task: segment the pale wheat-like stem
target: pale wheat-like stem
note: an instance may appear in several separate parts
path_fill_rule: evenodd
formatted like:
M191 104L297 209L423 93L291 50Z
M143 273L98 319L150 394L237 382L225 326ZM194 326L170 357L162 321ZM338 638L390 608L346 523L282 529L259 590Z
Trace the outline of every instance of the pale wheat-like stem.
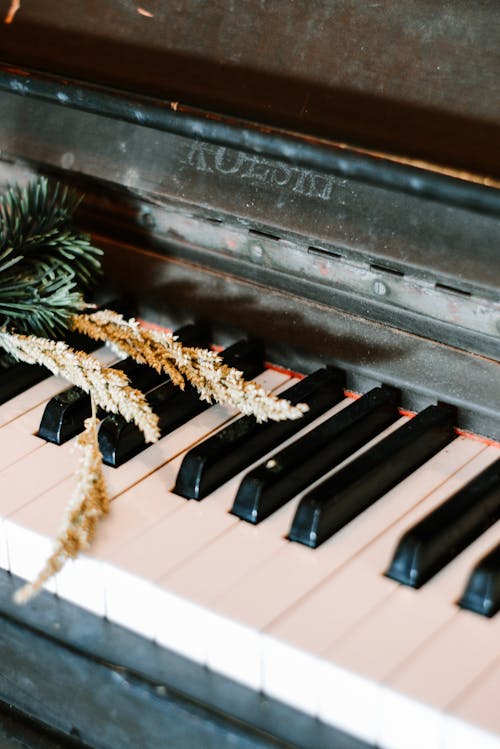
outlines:
M183 389L186 378L197 390L202 400L219 402L236 408L245 414L254 415L258 421L294 419L301 417L309 408L306 404L292 404L288 401L268 393L257 383L246 381L241 372L224 364L220 356L213 351L192 347L186 347L172 335L161 331L142 328L134 319L127 321L120 315L107 309L90 314L75 315L72 319L72 328L94 339L108 342L117 350L170 376L173 382Z
M92 415L85 423L85 430L78 438L76 443L81 452L80 460L77 472L77 484L75 492L68 505L63 525L55 542L53 551L35 580L26 584L15 593L16 603L25 603L55 574L62 568L67 560L76 557L78 553L88 547L95 535L98 521L109 512L110 501L106 489L102 468L102 458L98 445L97 434L98 422L95 403L92 397Z
M4 19L4 23L8 24L12 23L16 14L20 8L21 3L20 0L11 0L7 13Z
M122 414L127 421L133 421L144 434L146 441L155 442L159 437L158 418L152 411L143 393L131 387L125 374L118 370L102 366L95 358L79 351L74 351L64 343L30 335L22 335L0 331L0 346L17 359L32 364L38 364L47 367L53 374L62 376L91 395L97 405L108 411Z

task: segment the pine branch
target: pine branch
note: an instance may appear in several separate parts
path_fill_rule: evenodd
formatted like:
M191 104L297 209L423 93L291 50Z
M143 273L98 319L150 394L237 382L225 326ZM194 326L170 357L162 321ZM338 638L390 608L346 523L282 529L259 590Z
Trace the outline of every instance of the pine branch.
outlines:
M53 337L65 330L72 315L85 307L82 292L89 288L100 271L99 250L92 245L87 236L74 230L71 219L81 199L72 191L61 187L59 183L51 185L44 177L23 188L13 187L0 200L0 327L12 327L19 332Z

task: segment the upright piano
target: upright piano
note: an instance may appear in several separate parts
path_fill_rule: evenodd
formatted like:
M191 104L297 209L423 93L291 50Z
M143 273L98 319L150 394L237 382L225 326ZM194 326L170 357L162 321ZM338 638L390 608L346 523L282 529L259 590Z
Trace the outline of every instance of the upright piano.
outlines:
M500 376L500 65L496 2L454 3L246 0L205 4L195 0L25 1L0 31L0 185L24 184L41 175L62 181L84 194L77 221L105 251L101 300L127 296L139 318L178 331L193 323L271 389L320 394L308 420L289 428L257 427L218 405L166 425L160 443L119 453L117 422L100 427L111 443L106 479L114 502L93 546L23 608L12 603L13 590L36 573L48 553L74 482L74 438L44 437L40 424L49 405L68 385L43 373L21 382L18 368L2 359L0 406L0 613L2 725L14 744L90 746L100 749L211 747L333 749L455 749L500 747ZM168 383L156 384L148 396L157 404ZM115 354L101 348L95 354L110 364ZM181 394L171 406L185 413Z

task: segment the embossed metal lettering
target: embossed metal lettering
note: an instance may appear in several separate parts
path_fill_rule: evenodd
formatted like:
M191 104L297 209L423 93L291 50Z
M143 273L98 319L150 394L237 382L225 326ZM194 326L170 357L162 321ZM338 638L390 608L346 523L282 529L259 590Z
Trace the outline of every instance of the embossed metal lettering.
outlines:
M332 195L334 180L332 176L309 170L274 162L270 160L224 147L218 147L200 142L194 142L189 148L184 162L200 172L221 174L227 176L231 176L257 184L264 184L274 187L285 188L291 192L310 198L328 201Z

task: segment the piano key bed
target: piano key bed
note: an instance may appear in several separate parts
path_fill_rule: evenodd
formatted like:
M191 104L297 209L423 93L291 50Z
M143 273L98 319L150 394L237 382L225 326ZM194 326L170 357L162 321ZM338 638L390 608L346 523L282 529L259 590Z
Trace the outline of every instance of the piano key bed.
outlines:
M357 398L343 392L343 373L329 366L303 379L264 365L262 348L241 342L224 355L268 388L310 404L309 414L302 421L260 425L221 406L196 406L191 392L176 393L144 372L138 377L153 404L167 403L160 442L147 448L113 418L102 421L102 444L107 444L110 465L104 468L113 508L88 552L66 566L35 601L20 609L10 600L21 579L32 580L49 553L74 484L75 436L87 412L79 394L60 395L68 386L55 376L24 383L21 392L13 395L8 362L3 362L0 383L8 382L0 409L0 546L3 661L0 685L2 699L15 693L14 706L96 747L289 746L349 749L374 745L390 749L500 747L498 688L500 676L500 582L500 446L454 430L455 411L442 404L432 405L413 417L397 410L398 392L379 386ZM94 355L111 365L116 357L104 348ZM184 731L183 714L197 717Z

